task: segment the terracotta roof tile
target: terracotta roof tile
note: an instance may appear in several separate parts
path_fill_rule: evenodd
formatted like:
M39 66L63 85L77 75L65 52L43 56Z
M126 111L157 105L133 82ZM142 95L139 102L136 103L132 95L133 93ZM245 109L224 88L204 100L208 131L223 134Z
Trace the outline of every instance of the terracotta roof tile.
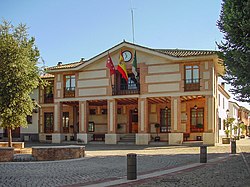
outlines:
M47 73L43 75L41 75L41 78L53 78L54 76L54 75Z
M183 57L198 56L211 55L216 54L216 51L202 50L193 50L177 49L154 49L155 51L166 54L167 55L169 55L175 57Z
M56 66L49 67L45 70L49 70L64 69L73 68L78 66L84 63L84 61L79 61L81 62L76 62L65 64L58 65Z

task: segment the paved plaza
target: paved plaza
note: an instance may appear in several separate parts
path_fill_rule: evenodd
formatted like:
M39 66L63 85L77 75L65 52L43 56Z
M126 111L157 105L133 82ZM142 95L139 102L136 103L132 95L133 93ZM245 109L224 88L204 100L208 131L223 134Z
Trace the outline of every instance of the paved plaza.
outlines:
M207 148L208 152L208 163L204 164L199 164L199 158L200 146L146 146L124 145L86 145L86 158L61 161L31 162L22 162L0 163L0 186L8 187L19 186L91 186L95 187L102 186L195 186L250 186L249 174L250 156L250 138L237 141L237 155L230 155L230 145L225 145L211 146ZM137 157L138 179L130 181L126 180L126 166L127 162L126 155L129 153L136 153Z

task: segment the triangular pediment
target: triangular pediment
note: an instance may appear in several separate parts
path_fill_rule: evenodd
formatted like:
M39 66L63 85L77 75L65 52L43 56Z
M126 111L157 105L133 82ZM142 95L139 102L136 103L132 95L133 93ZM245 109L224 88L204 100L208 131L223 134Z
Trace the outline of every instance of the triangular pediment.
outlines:
M107 59L108 53L109 53L112 59L115 66L118 65L119 61L119 55L121 51L126 51L126 50L130 51L133 56L135 49L137 52L137 58L142 60L138 60L138 63L143 62L141 61L146 62L144 59L147 58L149 59L148 63L154 63L154 61L150 61L150 59L159 58L167 62L176 62L185 60L189 60L203 58L208 58L209 56L214 58L216 56L215 51L195 50L191 50L169 49L153 49L124 41L115 46L93 57L88 60L71 63L67 64L63 64L48 68L48 72L53 73L53 72L70 71L79 71L84 69L87 67L96 65L101 64L100 66L104 67L106 66L105 62ZM142 58L141 59L140 55L146 57ZM134 59L130 60L131 61Z

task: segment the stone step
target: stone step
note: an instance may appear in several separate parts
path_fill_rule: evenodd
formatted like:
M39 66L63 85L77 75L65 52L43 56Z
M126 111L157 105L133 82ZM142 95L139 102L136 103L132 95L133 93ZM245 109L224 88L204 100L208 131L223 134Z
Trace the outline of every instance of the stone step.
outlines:
M123 145L134 145L135 143L136 142L127 141L129 142L123 141L118 141L118 144Z

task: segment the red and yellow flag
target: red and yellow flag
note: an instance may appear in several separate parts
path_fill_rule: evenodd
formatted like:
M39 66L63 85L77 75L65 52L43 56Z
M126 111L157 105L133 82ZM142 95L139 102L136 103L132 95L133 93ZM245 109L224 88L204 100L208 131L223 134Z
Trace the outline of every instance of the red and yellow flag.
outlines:
M119 58L119 63L117 69L118 71L126 81L127 83L128 81L128 76L126 68L126 62L125 64L124 59L122 54L122 50L121 50Z

